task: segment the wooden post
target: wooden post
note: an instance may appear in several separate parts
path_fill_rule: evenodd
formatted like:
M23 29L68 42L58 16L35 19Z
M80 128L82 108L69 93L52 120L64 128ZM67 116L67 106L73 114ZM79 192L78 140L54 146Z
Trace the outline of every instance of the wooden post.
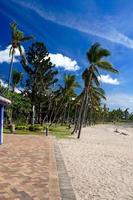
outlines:
M0 105L0 146L3 142L3 126L4 112L4 106Z

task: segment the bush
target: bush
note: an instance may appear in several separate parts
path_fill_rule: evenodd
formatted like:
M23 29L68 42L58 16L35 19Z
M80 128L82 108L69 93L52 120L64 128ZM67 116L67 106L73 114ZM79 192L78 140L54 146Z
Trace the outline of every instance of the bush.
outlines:
M30 126L29 127L29 131L35 131L35 127L32 125Z
M21 126L16 126L15 129L18 130L27 130L29 128L27 126L23 126L19 125Z
M37 131L43 131L44 129L44 127L39 125L40 124L36 124L34 127L36 132Z
M37 125L32 126L34 125L29 126L29 131L43 131L44 129L44 127L39 125L40 124L35 124Z

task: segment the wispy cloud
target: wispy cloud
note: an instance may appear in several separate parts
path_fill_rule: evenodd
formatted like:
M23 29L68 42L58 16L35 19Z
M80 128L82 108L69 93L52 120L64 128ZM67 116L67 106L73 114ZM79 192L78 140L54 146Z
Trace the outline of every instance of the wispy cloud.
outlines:
M61 67L65 69L66 70L70 71L74 71L79 70L79 67L76 61L71 59L71 58L68 57L58 53L56 54L54 54L50 53L49 55L51 59L51 62L57 66L57 67Z
M124 109L129 108L130 110L128 111L133 111L133 95L131 94L121 93L117 93L115 94L111 94L107 95L107 105L111 108L120 108Z
M11 45L8 46L3 50L0 51L0 63L7 62L5 63L10 63L11 59L11 55L9 58L9 53ZM15 52L15 56L13 62L15 63L20 61L16 58L21 55L20 54L20 53L18 49L16 49ZM24 48L21 46L23 52L24 52Z
M106 75L102 75L98 77L99 81L101 81L103 83L114 85L119 85L120 84L117 78L114 78L114 79L108 74Z
M32 10L35 12L44 19L47 20L49 20L57 24L65 26L69 28L75 29L79 31L106 39L114 43L117 43L129 48L132 48L133 50L133 39L132 39L120 32L109 23L109 20L105 20L107 19L97 21L96 19L93 21L86 19L83 20L80 15L75 15L75 16L69 13L60 13L56 14L55 12L50 12L50 11L45 9L44 7L40 6L34 1L32 3L28 2L19 1L15 0L11 0L14 2L24 7Z

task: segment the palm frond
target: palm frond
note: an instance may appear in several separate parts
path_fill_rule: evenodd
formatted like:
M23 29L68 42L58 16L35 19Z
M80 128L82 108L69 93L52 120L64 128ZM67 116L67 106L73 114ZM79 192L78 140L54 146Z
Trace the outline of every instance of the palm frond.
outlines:
M100 44L98 43L94 43L89 50L86 55L87 55L87 59L88 59L90 63L95 62L98 49L100 48Z
M112 64L107 61L101 60L103 61L100 61L96 63L98 67L104 70L109 71L114 73L118 73L118 70L114 69L112 66Z
M103 57L107 57L111 55L110 51L106 49L102 48L100 48L97 53L97 55L99 58L100 59Z
M21 40L21 42L32 40L34 37L32 36L24 36Z
M101 85L100 84L99 80L98 79L98 78L94 72L92 75L92 79L97 86Z

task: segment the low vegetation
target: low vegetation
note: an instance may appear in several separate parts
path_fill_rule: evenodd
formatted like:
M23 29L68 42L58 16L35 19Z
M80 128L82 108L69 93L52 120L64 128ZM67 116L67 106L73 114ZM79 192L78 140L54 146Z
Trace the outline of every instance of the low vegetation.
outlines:
M34 126L16 126L15 134L19 134L34 135L40 135L45 136L46 134L46 127L48 126L44 126L36 125ZM48 135L50 135L54 136L58 139L72 138L70 128L68 126L54 125L48 128ZM4 133L7 134L11 134L11 132L9 128L7 127L4 128Z

